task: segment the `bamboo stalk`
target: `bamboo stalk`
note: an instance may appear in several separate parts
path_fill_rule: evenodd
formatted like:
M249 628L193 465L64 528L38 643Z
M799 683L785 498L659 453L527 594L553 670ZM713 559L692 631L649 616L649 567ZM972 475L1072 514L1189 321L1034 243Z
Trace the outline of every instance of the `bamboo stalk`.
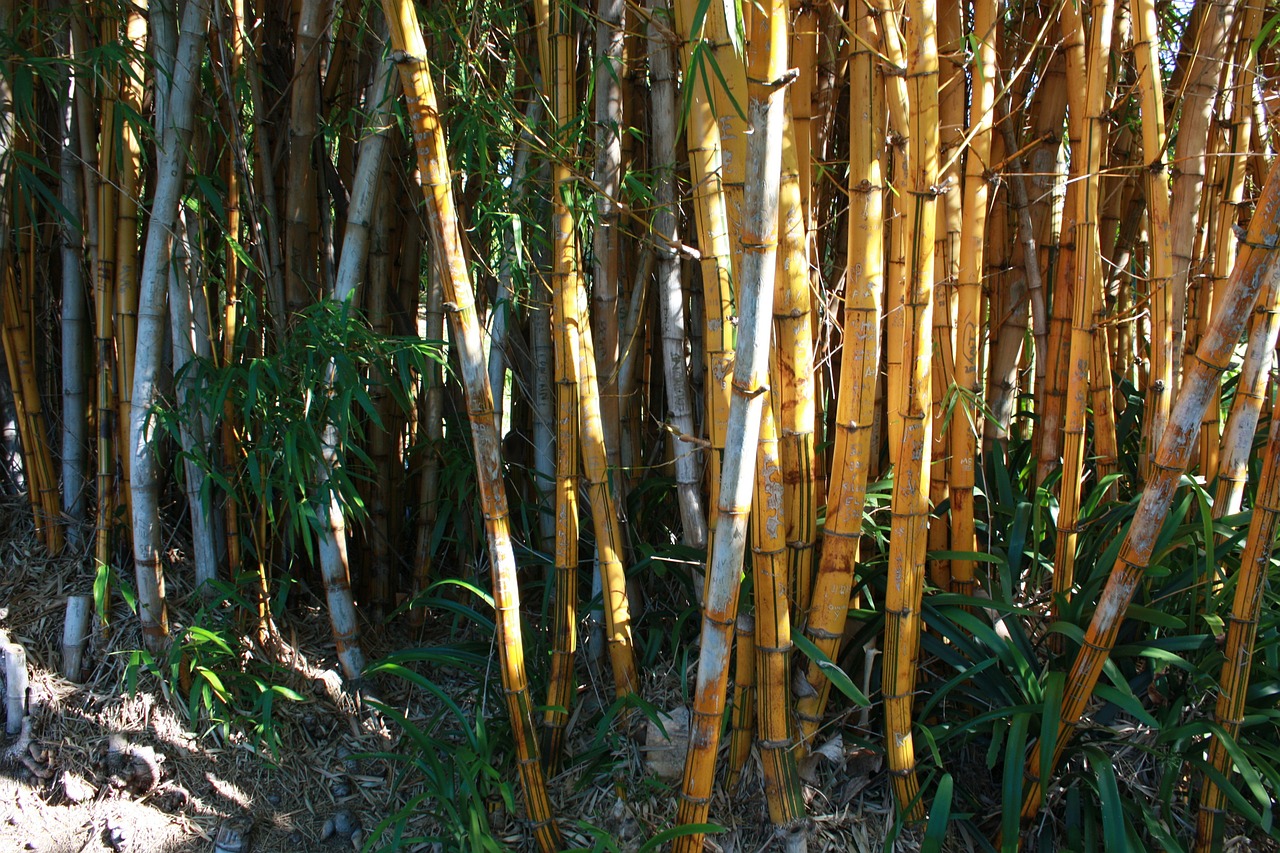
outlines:
M673 33L661 16L668 6L660 0L649 0L651 16L648 27L651 94L652 162L657 173L654 190L656 205L653 218L653 228L659 240L665 243L658 251L657 269L661 327L663 375L666 404L675 431L671 438L684 545L702 549L707 543L707 521L701 493L702 473L698 445L690 439L695 436L692 396L685 357L686 329L683 291L678 247L679 243L676 173L676 108Z
M560 342L566 349L566 367L577 380L578 426L583 465L596 537L596 551L603 588L606 643L610 653L616 693L619 699L637 691L639 684L635 666L619 518L609 482L607 457L592 337L586 318L585 293L579 262L575 221L565 196L571 180L569 165L560 158L553 163L553 275L563 322ZM536 7L542 55L550 70L543 83L551 89L551 117L557 128L567 125L573 104L574 54L567 9L541 2Z
M756 607L756 628L754 647L756 659L759 742L768 815L779 837L793 838L801 829L805 808L796 762L791 724L790 673L791 642L789 560L784 512L785 493L777 427L770 401L763 406L756 466L756 482L751 519L753 587Z
M730 402L730 379L734 369L736 326L730 321L733 315L732 254L723 167L725 156L716 110L709 96L708 86L693 85L686 123L687 140L703 289L703 343L706 397L704 421L711 448L708 458L708 538L713 537L718 525L719 492L725 448L725 434ZM693 32L694 20L702 20L697 0L674 0L676 32L687 35L681 54L683 67L689 68L693 60L695 44L707 40L706 30ZM697 73L702 74L708 70L704 60Z
M1145 189L1148 211L1148 230L1151 247L1148 275L1151 332L1150 369L1144 392L1146 399L1143 427L1143 449L1138 471L1143 476L1151 463L1169 417L1173 393L1173 349L1172 330L1174 306L1172 279L1174 273L1170 229L1170 203L1165 172L1166 127L1160 66L1155 51L1158 32L1154 0L1139 0L1134 12L1134 56L1141 96L1142 158L1147 167Z
M165 299L170 242L185 176L187 151L192 129L196 75L204 45L209 14L208 0L188 0L173 70L168 118L161 128L156 184L140 282L134 385L130 417L130 448L133 482L132 516L136 579L144 642L155 652L168 643L168 623L161 552L161 529L159 509L161 471L153 443L154 427L148 415L160 396L163 330L167 317Z
M748 759L755 737L755 721L757 709L756 694L757 690L755 636L755 620L753 614L741 611L736 618L734 636L735 661L734 684L730 723L730 743L725 788L730 793L736 793L743 769Z
M1197 215L1200 210L1207 169L1206 157L1216 94L1222 64L1228 62L1233 51L1227 47L1237 4L1228 0L1202 0L1199 25L1183 88L1179 90L1180 105L1170 197L1169 235L1173 264L1170 286L1172 292L1171 345L1174 356L1179 357L1183 350L1183 339L1186 334L1185 311L1188 287L1199 255L1193 251L1197 242ZM1174 362L1172 392L1177 392L1181 364Z
M86 473L90 400L86 380L85 343L89 336L87 312L88 308L83 278L84 242L81 186L73 147L77 138L76 117L73 105L75 80L74 72L69 72L59 108L61 121L62 151L60 162L59 199L65 211L61 225L62 305L62 386L63 420L61 454L62 508L68 520L68 539L75 548L83 537L87 484Z
M440 252L444 298L451 304L450 319L466 396L477 465L478 483L490 553L502 677L526 804L540 849L549 853L561 848L561 836L553 817L535 739L521 633L515 560L510 538L507 503L502 478L500 442L494 426L492 400L482 351L474 297L462 245L438 109L425 57L426 49L415 7L404 0L383 0L409 111L432 237Z
M1273 419L1263 458L1259 484L1239 569L1231 612L1227 619L1226 639L1214 719L1227 737L1235 739L1243 726L1246 698L1255 650L1264 583L1270 569L1277 528L1280 524L1280 419ZM1221 848L1225 794L1213 778L1206 775L1202 782L1196 832L1195 850L1204 853ZM1215 733L1210 740L1208 762L1222 777L1230 779L1232 759L1221 736Z
M909 162L902 196L908 221L905 258L908 263L904 304L906 378L898 398L887 401L901 414L902 433L896 462L891 507L892 519L885 610L886 615L883 678L886 750L895 799L905 820L914 821L924 817L916 773L911 715L919 642L929 509L925 479L930 468L932 396L929 330L932 324L938 164L938 53L933 0L910 0L909 7L907 85L911 95Z
M973 501L977 460L978 437L983 419L981 404L984 383L979 363L982 340L981 297L989 202L988 171L991 161L995 100L995 83L998 78L996 44L998 36L995 0L979 0L974 7L973 39L977 41L976 59L978 66L973 70L972 129L965 174L962 228L959 242L957 334L954 383L958 392L968 392L957 398L950 422L950 455L951 541L953 550L964 552L977 550ZM956 559L951 562L952 589L963 595L972 595L975 588L973 559Z
M1093 355L1095 301L1101 289L1098 223L1102 154L1106 147L1105 99L1115 7L1114 0L1102 0L1091 5L1087 66L1087 90L1070 101L1072 110L1081 110L1083 116L1079 166L1073 151L1073 173L1078 175L1075 241L1076 277L1073 290L1072 325L1069 353L1070 370L1063 427L1063 471L1060 485L1053 586L1055 617L1072 593L1084 464L1085 425L1089 383L1089 365ZM1082 14L1075 6L1065 3L1062 13L1065 38L1084 40Z
M87 595L72 595L67 598L61 651L62 655L60 671L64 678L77 683L82 680L84 654L88 638L88 627L93 608L93 598Z
M812 594L817 526L816 484L814 451L816 410L813 318L803 196L804 181L798 163L802 156L790 119L784 132L779 219L780 239L774 313L776 379L773 383L777 408L784 490L783 518L789 575L793 588L788 592L796 619L802 619L809 608ZM789 91L787 102L800 93Z
M754 451L758 444L767 383L778 235L778 201L785 113L787 23L782 0L772 0L755 21L747 119L753 129L748 145L749 179L745 183L742 240L743 256L739 295L739 343L732 384L733 398L726 427L726 445L739 451L726 454L722 473L719 514L708 563L706 592L702 613L701 646L690 728L690 742L676 821L682 826L706 823L728 678L729 653L746 542L746 528L754 484ZM696 832L676 838L672 848L677 853L695 853L703 848L703 833Z
M876 416L876 384L880 363L880 310L884 284L884 230L881 152L875 136L885 111L874 68L871 32L871 10L861 4L850 4L849 12L858 41L850 63L850 210L844 315L844 353L841 361L835 425L835 446L821 553L805 633L829 659L835 657L843 634L858 556ZM799 697L796 707L802 746L810 746L823 716L831 684L816 662L810 662L806 676L813 690Z
M1245 322L1264 283L1280 275L1280 261L1275 250L1280 244L1280 168L1273 167L1259 200L1244 244L1231 275L1221 314L1214 317L1198 351L1195 367L1184 379L1150 477L1066 682L1051 761L1046 767L1041 764L1042 749L1032 747L1027 770L1027 786L1022 809L1023 821L1032 819L1039 810L1047 783L1082 715L1108 657L1127 608L1147 566L1176 489L1193 453L1201 414L1222 371L1226 369Z

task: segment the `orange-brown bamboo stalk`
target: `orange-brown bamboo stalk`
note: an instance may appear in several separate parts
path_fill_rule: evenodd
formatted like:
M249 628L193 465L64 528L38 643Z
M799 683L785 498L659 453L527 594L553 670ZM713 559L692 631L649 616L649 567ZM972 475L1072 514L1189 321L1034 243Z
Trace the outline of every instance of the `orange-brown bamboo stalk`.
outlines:
M757 707L756 688L755 618L751 613L743 612L738 614L735 624L734 643L735 654L734 687L730 724L730 743L725 788L730 794L735 793L755 738L755 724Z

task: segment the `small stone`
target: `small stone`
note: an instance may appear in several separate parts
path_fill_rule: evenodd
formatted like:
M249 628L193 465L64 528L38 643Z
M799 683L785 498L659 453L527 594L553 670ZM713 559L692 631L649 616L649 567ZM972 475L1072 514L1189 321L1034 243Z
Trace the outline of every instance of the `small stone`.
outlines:
M333 784L331 789L334 797L340 799L350 796L352 792L350 785L342 781L336 781Z
M304 838L302 832L295 830L288 835L288 842L296 847L302 845Z
M354 832L361 830L361 824L359 820L353 813L345 809L335 812L332 820L334 833L344 837L348 837Z
M689 709L685 706L678 706L669 712L660 714L662 724L661 728L652 721L648 721L644 748L646 765L651 772L660 778L669 780L680 779L683 773L687 748L689 721Z
M250 846L250 834L252 830L252 819L243 816L224 820L219 826L214 844L214 853L248 853Z
M335 834L334 818L329 818L324 821L322 828L320 840L325 842Z
M272 793L267 796L268 803L274 807L279 807L283 801L282 797L277 793Z
M350 838L351 843L354 849L358 851L362 849L363 839L364 835L362 829L356 829L351 833Z
M122 825L112 823L108 823L104 831L103 838L106 845L118 853L123 853L130 848L130 843L129 834L126 828Z

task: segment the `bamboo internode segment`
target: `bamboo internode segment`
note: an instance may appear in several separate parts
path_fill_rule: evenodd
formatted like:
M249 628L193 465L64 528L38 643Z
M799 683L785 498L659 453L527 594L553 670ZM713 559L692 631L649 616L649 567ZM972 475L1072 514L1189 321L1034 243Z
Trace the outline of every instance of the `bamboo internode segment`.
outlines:
M408 108L432 236L441 254L440 265L444 296L452 306L449 323L459 358L477 466L478 483L491 562L502 676L528 814L534 823L537 841L544 853L553 853L562 847L560 831L553 817L535 735L521 632L515 559L510 537L506 494L502 481L500 442L494 423L492 396L482 350L474 296L461 240L442 128L426 58L426 49L415 7L405 0L383 0Z
M1193 370L1186 375L1161 443L1151 475L1111 573L1067 679L1050 766L1041 767L1041 749L1032 748L1027 771L1027 788L1022 808L1023 820L1029 820L1039 811L1049 777L1066 749L1066 745L1083 713L1115 641L1126 610L1149 561L1179 481L1191 459L1203 409L1232 354L1264 283L1280 274L1280 168L1273 166L1256 208L1225 295L1222 312L1215 316L1199 346Z

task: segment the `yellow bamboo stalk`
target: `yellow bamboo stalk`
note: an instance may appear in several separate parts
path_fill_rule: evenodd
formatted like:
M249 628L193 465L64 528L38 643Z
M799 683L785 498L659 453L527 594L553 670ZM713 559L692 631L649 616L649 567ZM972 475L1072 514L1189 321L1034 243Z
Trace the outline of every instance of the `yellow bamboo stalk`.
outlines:
M895 799L906 820L921 820L924 815L916 773L911 715L921 623L920 610L923 587L929 510L925 478L930 469L932 396L929 330L932 324L939 137L938 58L934 0L909 0L907 86L911 95L909 157L902 192L907 229L907 277L904 295L906 380L899 398L888 402L900 412L903 428L895 469L891 507L892 519L885 609L886 615L883 678L886 749Z
M845 626L858 557L868 476L871 464L876 406L875 392L880 363L880 310L884 284L884 232L881 152L876 133L884 114L882 90L877 84L869 8L864 4L850 4L848 11L855 38L849 69L850 91L850 204L842 354L834 431L835 444L821 554L805 629L807 636L830 660L836 657ZM802 747L810 747L820 725L832 685L817 663L811 661L806 674L811 690L800 694L796 707Z
M501 671L527 810L540 848L546 853L552 853L562 847L560 831L554 820L535 738L521 634L519 600L515 560L510 537L507 502L502 477L500 449L474 297L463 251L442 127L426 60L426 48L414 4L405 0L384 0L383 9L388 21L413 133L432 237L440 254L444 296L450 305L450 320L464 385L477 464L478 484L491 560Z
M705 57L691 71L691 94L686 130L703 289L703 342L706 376L706 427L712 450L708 457L708 530L710 539L716 529L721 471L730 398L729 382L733 372L736 341L732 292L733 261L728 209L725 191L725 152L715 104L707 95L714 75ZM704 20L702 32L692 32L699 13L699 0L674 0L677 33L688 38L682 42L683 66L690 69L695 47L710 40L709 23ZM712 15L719 4L712 4Z
M932 359L932 446L929 469L929 502L932 507L942 506L949 499L951 438L947 428L947 410L952 382L956 374L957 286L959 277L964 196L962 185L964 176L965 132L964 37L961 4L955 0L941 0L938 7L939 78L939 202L936 206L938 221L935 236L935 274ZM949 517L940 513L929 522L928 550L932 552L949 550L951 536ZM935 557L929 560L929 574L932 584L943 590L952 589L952 568L950 560Z
M1069 375L1063 431L1063 471L1060 486L1053 588L1055 614L1070 597L1073 583L1084 460L1085 428L1089 381L1089 365L1093 355L1093 331L1095 300L1101 289L1098 222L1102 154L1106 146L1106 120L1104 110L1115 4L1113 0L1101 0L1091 5L1087 63L1087 89L1069 101L1073 111L1080 110L1083 119L1079 166L1073 155L1073 173L1078 175L1075 241L1076 271L1069 356ZM1062 11L1064 38L1084 40L1082 10L1067 2Z
M1145 391L1146 400L1143 424L1143 451L1139 461L1139 471L1144 477L1169 417L1173 391L1173 366L1172 331L1174 303L1171 281L1173 274L1173 258L1170 240L1170 200L1165 166L1166 132L1161 72L1156 52L1158 32L1154 0L1138 0L1134 13L1134 53L1138 87L1141 92L1142 158L1145 168L1149 243L1148 291L1150 298L1150 365Z
M779 217L780 240L775 285L774 325L776 377L772 383L776 393L783 473L785 537L794 615L800 619L808 609L811 597L817 527L814 460L814 441L816 414L815 374L809 268L803 198L804 181L797 162L808 157L794 133L795 123L789 120L784 134ZM800 92L788 91L787 104Z
M141 176L141 149L137 129L128 121L121 126L120 149L119 196L116 233L115 336L119 423L128 425L132 403L139 285L138 250L138 199ZM146 0L131 5L127 17L125 35L129 66L122 79L120 101L137 115L141 115L144 90L143 52L147 36ZM118 493L125 510L125 518L131 517L131 454L123 452L119 454L120 464ZM123 535L129 537L129 525L122 525Z
M751 523L753 586L756 608L755 653L756 657L759 742L766 799L771 823L782 837L797 833L806 812L797 768L791 728L790 673L791 641L788 566L783 466L779 450L778 432L772 405L766 400L762 414L756 464L756 492L752 504Z
M1273 419L1263 458L1260 481L1238 574L1231 612L1228 616L1224 660L1219 678L1219 690L1213 718L1228 737L1235 739L1243 723L1246 695L1252 667L1264 583L1270 569L1277 528L1280 524L1280 419ZM1225 794L1214 779L1206 775L1202 782L1197 823L1195 850L1200 853L1221 849ZM1232 759L1221 737L1215 735L1210 738L1208 762L1222 777L1230 778Z
M1024 820L1032 819L1040 808L1050 774L1054 771L1083 713L1113 646L1127 607L1149 563L1158 536L1180 480L1193 453L1200 417L1218 379L1227 366L1263 283L1280 275L1277 249L1280 245L1280 169L1273 166L1256 208L1223 301L1223 311L1216 315L1200 346L1194 368L1185 378L1137 509L1066 682L1051 762L1042 766L1041 749L1032 746L1026 775L1028 780L1021 813Z
M907 223L904 208L908 200L891 198L893 216L887 210L885 218L890 228L884 303L885 321L885 352L886 358L885 425L891 466L896 464L902 441L903 424L899 400L902 396L906 369L904 358L907 345L905 300L907 276ZM886 92L885 103L891 130L893 134L895 169L904 169L914 131L910 117L910 100L905 75L907 65L899 25L900 21L896 5L888 0L876 0L879 20L870 21L869 29L878 36L877 43L891 67L901 72L884 77Z
M997 71L997 24L995 0L978 0L974 7L973 39L978 43L972 86L971 119L973 126L965 174L962 228L959 244L957 333L954 381L958 394L950 422L950 451L951 544L955 551L967 552L977 550L974 522L973 497L979 432L983 418L980 403L984 380L979 363L983 344L981 304L989 197L988 171L991 165ZM969 596L974 592L974 562L970 559L956 559L951 562L951 578L954 591Z
M571 191L573 179L566 158L573 152L560 150L553 166L553 275L562 322L562 335L556 343L566 347L566 366L577 380L578 427L584 473L591 505L599 569L604 592L606 642L610 653L616 693L619 698L635 693L639 686L634 657L619 518L610 486L596 367L578 253L576 225L565 194ZM542 55L550 60L543 85L550 87L550 115L557 128L567 126L574 111L575 69L574 39L568 8L539 1L535 6Z
M565 326L566 300L577 296L561 281L568 271L561 269L558 256L552 272L554 298L553 333L555 340L556 433L555 526L554 561L555 583L551 671L549 676L544 755L551 766L555 767L562 751L564 731L573 694L573 662L575 657L577 620L578 522L578 392L576 365L572 363L567 345L568 332Z
M1068 112L1066 148L1070 151L1071 166L1070 179L1066 183L1060 217L1053 211L1042 220L1043 227L1052 229L1057 218L1056 250L1050 250L1053 293L1047 345L1048 356L1043 384L1037 388L1037 423L1036 427L1037 463L1036 483L1040 484L1058 466L1062 448L1062 435L1070 361L1069 352L1077 266L1079 255L1075 242L1079 187L1077 179L1082 173L1079 167L1084 155L1080 147L1082 129L1085 119L1082 110L1073 109ZM1087 60L1083 26L1068 29L1063 23L1063 44L1067 101L1083 97L1087 87ZM1057 153L1059 166L1065 151L1059 146Z

